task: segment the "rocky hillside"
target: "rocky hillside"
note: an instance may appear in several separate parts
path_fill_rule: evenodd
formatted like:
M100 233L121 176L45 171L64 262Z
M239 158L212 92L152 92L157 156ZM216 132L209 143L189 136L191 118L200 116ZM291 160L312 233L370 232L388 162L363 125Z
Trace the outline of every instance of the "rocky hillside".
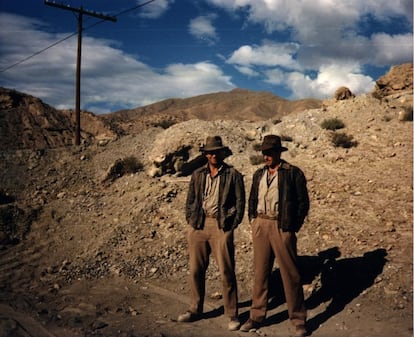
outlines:
M401 95L402 93L406 93L410 94L413 90L413 64L401 64L403 65L393 66L388 73L380 78L376 81L376 85L373 94L380 99L388 96L397 95Z
M74 142L75 124L73 111L60 111L46 104L37 98L14 90L0 87L0 150L33 149L44 149L72 145ZM87 112L81 112L81 137L85 143L90 143L96 140L108 139L112 139L116 138L116 133L102 120L91 113Z
M252 173L261 165L260 156L255 149L265 134L280 134L287 149L283 158L303 169L308 180L311 210L302 230L298 234L298 245L311 333L316 336L357 337L411 337L413 332L412 252L413 240L413 177L412 72L411 83L392 91L377 87L382 93L362 95L343 100L328 99L319 107L291 113L278 119L248 120L208 120L194 119L174 124L167 128L151 125L137 134L131 133L110 141L34 151L30 149L0 151L0 336L118 337L231 337L248 335L237 332L226 332L226 320L222 316L221 284L214 258L207 274L206 318L189 325L176 323L176 316L187 309L189 298L186 231L184 207L189 178L183 169L198 158L198 149L207 135L219 134L234 153L226 160L243 173L247 192L250 188ZM236 260L241 320L247 319L252 285L252 250L250 226L246 217L236 232ZM256 333L264 336L290 335L290 329L276 262L272 277L272 293L266 325ZM332 131L326 125L336 126Z
M136 133L149 126L168 126L176 123L193 119L206 120L250 120L254 121L270 119L278 119L292 112L302 111L307 109L321 107L321 101L316 99L306 99L294 101L290 101L279 97L267 92L257 92L241 89L236 89L229 92L222 92L207 94L185 99L169 99L143 107L129 110L124 110L103 116L131 134Z

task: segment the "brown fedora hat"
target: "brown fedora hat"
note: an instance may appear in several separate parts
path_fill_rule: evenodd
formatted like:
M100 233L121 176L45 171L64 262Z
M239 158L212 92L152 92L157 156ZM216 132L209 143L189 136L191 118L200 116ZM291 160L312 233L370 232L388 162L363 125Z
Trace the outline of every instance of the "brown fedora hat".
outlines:
M220 136L208 136L204 145L200 147L200 151L204 152L211 151L224 150L228 150L230 149L226 146L224 146L222 140Z
M275 135L266 135L263 140L262 144L259 149L259 150L263 151L270 150L278 150L282 152L289 150L287 148L282 146L281 143L281 139L279 136Z

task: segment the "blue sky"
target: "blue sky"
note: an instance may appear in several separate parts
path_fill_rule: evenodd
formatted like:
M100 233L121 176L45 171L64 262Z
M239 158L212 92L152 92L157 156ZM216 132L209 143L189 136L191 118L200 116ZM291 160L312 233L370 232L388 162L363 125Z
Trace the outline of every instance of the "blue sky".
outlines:
M184 98L212 92L228 91L237 88L271 92L286 99L317 98L330 98L339 86L348 86L356 95L372 91L376 79L388 71L390 66L413 61L413 2L408 0L156 0L130 11L148 0L55 0L59 3L116 17L118 22L104 21L84 15L83 26L81 96L81 107L97 114L138 107L168 98ZM75 108L75 75L77 40L77 18L74 12L45 5L44 0L0 0L0 85L30 94L57 108ZM72 34L71 38L58 42Z

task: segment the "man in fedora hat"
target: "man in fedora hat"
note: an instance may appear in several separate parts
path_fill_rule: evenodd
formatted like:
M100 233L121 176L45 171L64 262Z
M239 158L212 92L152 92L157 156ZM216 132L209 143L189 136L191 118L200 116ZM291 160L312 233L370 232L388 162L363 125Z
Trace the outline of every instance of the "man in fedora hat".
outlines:
M191 297L191 304L189 310L178 317L178 322L190 322L200 319L203 312L203 306L205 294L205 285L206 271L208 267L210 254L212 252L218 266L222 280L222 288L224 303L224 314L229 317L228 329L233 331L240 327L238 316L238 304L237 285L235 273L234 244L234 229L241 223L245 208L245 193L243 177L237 170L223 161L232 151L223 144L220 136L207 137L205 145L200 148L207 160L207 164L194 171L191 177L186 203L186 220L190 226L187 236L188 242Z
M302 337L308 334L305 327L306 319L306 310L304 304L304 296L297 264L296 232L300 229L309 210L309 200L305 177L302 171L298 168L281 159L281 153L288 150L282 146L280 137L275 135L266 135L260 148L266 165L254 172L248 204L248 214L252 230L254 257L254 281L250 319L239 329L246 332L260 327L266 316L268 295L268 284L273 265L274 259L277 259L280 271L287 304L289 318L295 328L295 336Z

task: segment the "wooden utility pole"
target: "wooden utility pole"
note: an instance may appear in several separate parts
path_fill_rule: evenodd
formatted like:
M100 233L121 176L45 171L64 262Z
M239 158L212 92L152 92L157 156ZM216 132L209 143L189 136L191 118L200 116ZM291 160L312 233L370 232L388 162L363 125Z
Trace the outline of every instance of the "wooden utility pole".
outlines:
M83 7L78 8L74 8L70 6L57 3L53 1L49 1L45 0L44 2L46 6L47 5L55 7L62 9L69 10L78 14L78 39L77 52L76 75L75 105L75 119L76 123L75 140L75 145L80 145L80 133L81 129L80 124L80 95L81 61L82 37L83 26L82 25L82 19L84 14L105 20L116 22L117 20L116 18L83 9Z

